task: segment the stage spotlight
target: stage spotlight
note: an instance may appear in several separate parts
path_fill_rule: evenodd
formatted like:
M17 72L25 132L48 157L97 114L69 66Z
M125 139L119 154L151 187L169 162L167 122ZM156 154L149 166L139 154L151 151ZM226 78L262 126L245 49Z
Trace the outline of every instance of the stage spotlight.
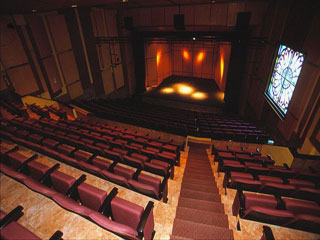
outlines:
M191 97L198 100L203 100L207 98L207 94L203 92L196 92L192 94Z
M187 50L183 50L183 56L185 60L189 60L190 56L188 51Z
M193 37L192 40L195 41L196 39L196 37Z
M174 92L174 89L169 87L161 89L161 91L162 93L169 94Z
M176 83L175 88L177 88L178 92L183 95L187 95L191 94L194 90L192 87L186 84L177 84Z

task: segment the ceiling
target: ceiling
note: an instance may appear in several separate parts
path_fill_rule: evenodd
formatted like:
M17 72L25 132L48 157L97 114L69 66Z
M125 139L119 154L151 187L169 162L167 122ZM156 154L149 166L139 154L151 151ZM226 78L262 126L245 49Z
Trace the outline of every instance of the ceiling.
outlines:
M185 5L206 4L210 4L213 0L129 0L125 3L121 2L124 0L0 0L0 13L11 14L27 13L31 13L33 9L37 10L39 12L44 12L64 8L71 7L71 5L77 4L77 6L104 6L108 8L129 8L150 7L173 6ZM223 2L230 1L232 0L218 0L215 2Z

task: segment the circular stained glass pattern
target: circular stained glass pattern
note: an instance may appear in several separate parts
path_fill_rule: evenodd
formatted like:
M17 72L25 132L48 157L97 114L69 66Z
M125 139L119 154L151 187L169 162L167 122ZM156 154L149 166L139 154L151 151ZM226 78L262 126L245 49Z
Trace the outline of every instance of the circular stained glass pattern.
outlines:
M305 58L304 54L293 50L285 45L280 45L271 76L267 90L267 94L272 101L277 107L283 116L287 113L287 110L300 74L303 62Z

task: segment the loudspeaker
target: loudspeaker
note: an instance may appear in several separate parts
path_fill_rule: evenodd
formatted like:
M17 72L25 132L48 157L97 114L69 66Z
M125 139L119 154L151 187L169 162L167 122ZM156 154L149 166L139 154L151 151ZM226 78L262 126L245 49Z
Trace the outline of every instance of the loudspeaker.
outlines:
M184 21L184 14L174 14L174 26L176 30L185 30Z
M131 17L124 17L124 27L128 30L133 30L134 26L133 28L133 18Z
M251 12L239 12L237 16L236 27L238 29L244 29L248 28L250 21L251 16Z

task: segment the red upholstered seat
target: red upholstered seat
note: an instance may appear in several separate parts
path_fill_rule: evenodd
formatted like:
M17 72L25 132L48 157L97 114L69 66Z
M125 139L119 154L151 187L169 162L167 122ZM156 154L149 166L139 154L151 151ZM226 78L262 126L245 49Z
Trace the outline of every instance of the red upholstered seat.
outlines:
M239 172L230 172L230 176L231 180L233 180L237 178L241 178L253 180L253 175L247 173Z
M124 177L120 175L113 173L110 172L106 170L102 170L102 173L105 178L117 184L122 185L129 187L128 181L127 178Z
M5 174L21 182L23 182L27 177L27 176L19 172L18 172L12 168L5 165L6 164L0 163L0 171Z
M297 229L305 231L313 232L314 233L319 234L320 224L320 217L315 216L311 215L303 214L297 214L299 215L295 215L295 217L291 222L286 225L288 227Z
M86 171L90 173L95 175L99 175L100 177L101 173L101 169L98 167L83 161L79 161L81 162L78 162L78 166L84 171Z
M74 155L77 160L87 162L93 155L93 154L80 150L78 150L74 152Z
M284 204L285 202L286 209L294 213L295 215L300 214L304 214L316 216L320 217L320 206L316 203L317 202L298 199L283 198Z
M97 146L101 148L102 149L110 149L110 145L99 142L95 144Z
M235 178L232 180L231 187L235 187L237 188L239 187L244 190L257 192L260 191L260 190L262 186L262 182L260 181L243 178Z
M296 179L288 179L289 184L293 185L297 187L304 187L311 188L315 188L315 184L312 182L304 180Z
M156 157L158 153L156 152L145 149L140 149L141 154L142 154L148 157L149 158L156 158Z
M52 149L56 147L59 143L60 142L50 139L44 139L42 142L43 145L47 147Z
M162 148L163 150L171 152L176 153L178 149L178 147L173 145L167 144L163 145Z
M251 162L247 162L247 161L243 164L245 164L245 166L249 167L253 167L251 166L256 167L262 167L262 163Z
M155 187L148 184L145 184L141 182L136 181L131 179L131 180L128 181L129 186L139 192L143 193L143 194L155 196L157 197L159 192Z
M250 166L247 168L247 172L252 174L259 175L267 175L269 173L269 169L265 167L257 166Z
M79 205L79 203L73 200L62 194L58 193L52 197L55 202L64 208L66 208L66 209L79 214L83 216L88 217L92 212L93 214L94 210L92 210L85 206L81 205Z
M21 165L29 159L29 157L25 156L18 152L12 152L7 155L8 157L8 159L11 165L14 169L18 169Z
M92 164L100 168L101 169L108 169L109 167L109 166L113 163L109 160L98 156L92 159Z
M260 190L261 192L273 194L277 194L287 196L291 196L294 192L296 189L296 187L291 185L278 183L274 182L265 182Z
M249 193L245 193L244 196L245 203L246 209L247 209L253 206L257 206L269 208L274 209L276 209L277 205L277 200L271 195L261 195Z
M161 184L161 180L158 178L144 174L140 173L138 177L138 182L150 185L151 186L153 186L156 191L155 190L155 195L158 195L159 193L159 189Z
M143 148L143 144L136 143L132 143L129 145L136 147L140 149Z
M157 148L153 147L146 147L145 149L149 151L151 151L155 153L159 153L161 151Z
M137 238L138 232L134 229L130 227L120 223L118 223L109 219L105 216L97 212L92 212L89 216L92 221L93 221L102 227L110 231L115 232L119 234L124 237L135 239Z
M294 219L294 215L291 212L284 210L273 209L265 207L257 206L253 206L245 210L242 217L248 219L256 221L258 221L282 226L289 223L290 222Z
M128 153L128 151L120 148L115 147L111 150L118 153L122 155L127 155Z
M147 162L145 163L140 159L139 159L132 157L128 156L124 156L124 158L127 164L133 166L133 167L137 167L144 168L144 164L148 163Z
M49 167L41 163L34 161L32 161L27 164L28 165L28 169L30 173L31 177L39 181L47 171L49 168Z
M117 174L126 178L127 180L132 179L133 175L134 175L135 171L132 170L121 166L116 165L113 169L115 174Z
M66 194L76 180L74 177L70 176L59 171L54 171L50 176L52 183L53 186L56 191L62 193L62 194Z
M0 233L1 239L5 239L3 240L10 239L14 239L19 240L19 239L23 240L28 239L32 240L33 239L41 239L33 233L18 223L14 221L10 223L2 229L1 229Z
M123 199L116 197L112 199L111 204L112 218L117 222L125 225L130 227L134 229L137 229L139 223L141 218L144 211L144 208L140 206Z
M115 152L111 150L104 149L105 156L109 159L117 161L122 162L124 161L122 155L120 153L116 152Z
M222 160L223 159L235 159L236 157L230 152L219 152L218 154L218 158Z
M107 193L106 192L86 183L83 183L78 186L79 196L80 194L80 200L83 205L88 207L93 210L98 211L101 206L106 198L107 197Z
M39 183L39 182L34 180L31 178L25 178L23 182L26 186L35 191L43 194L49 197L51 197L55 195L56 193L57 192L53 189L47 187L43 184Z
M311 188L303 187L298 187L296 190L292 195L294 197L303 199L316 201L320 199L320 189Z
M93 145L95 141L91 139L85 138L81 138L83 139L79 140L87 144Z
M264 175L258 175L259 180L263 183L270 182L278 183L282 184L283 182L283 180L281 178L277 177L270 176Z
M12 146L8 147L3 145L0 145L0 155L3 156L9 153L10 152L12 152L18 150L18 147L16 146Z
M44 137L39 135L40 134L31 134L28 136L29 140L30 140L36 143L40 143L41 141L41 139L42 141Z
M148 157L144 155L136 153L132 153L131 156L132 157L142 160L143 162L147 162L148 161Z
M71 154L75 149L76 148L65 144L62 144L57 147L57 148L59 152L64 154L67 155L71 155Z

